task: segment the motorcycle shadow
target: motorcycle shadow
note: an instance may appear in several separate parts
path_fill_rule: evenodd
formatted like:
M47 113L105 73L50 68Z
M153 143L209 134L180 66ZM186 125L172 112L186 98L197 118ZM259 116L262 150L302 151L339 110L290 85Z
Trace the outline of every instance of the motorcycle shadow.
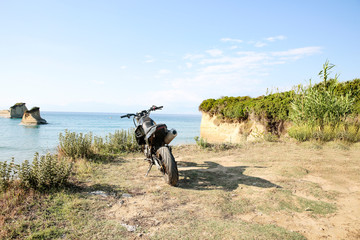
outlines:
M281 186L275 184L265 179L257 177L248 176L243 174L247 168L264 168L266 167L254 166L246 166L226 167L214 162L207 161L202 164L199 164L191 162L178 162L180 179L178 187L186 189L207 190L221 189L227 191L232 191L236 189L241 185L245 185L258 187L263 188L281 188Z

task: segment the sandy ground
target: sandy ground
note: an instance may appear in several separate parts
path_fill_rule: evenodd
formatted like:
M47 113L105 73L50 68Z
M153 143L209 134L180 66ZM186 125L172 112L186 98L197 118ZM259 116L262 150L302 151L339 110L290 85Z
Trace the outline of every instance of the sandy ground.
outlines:
M296 232L309 239L360 239L360 147L355 145L350 147L336 143L325 146L309 143L305 144L285 143L260 143L244 145L240 148L223 151L200 150L197 146L181 146L173 150L179 167L180 179L178 187L170 187L163 182L159 171L153 169L147 179L143 176L148 166L138 158L127 159L122 165L122 169L134 173L120 181L131 189L131 197L125 198L111 208L107 215L125 224L141 226L150 237L169 231L181 232L194 231L207 231L205 223L212 219L218 221L243 222L247 224L273 225L291 232ZM235 235L224 239L241 237ZM180 224L173 224L174 220Z

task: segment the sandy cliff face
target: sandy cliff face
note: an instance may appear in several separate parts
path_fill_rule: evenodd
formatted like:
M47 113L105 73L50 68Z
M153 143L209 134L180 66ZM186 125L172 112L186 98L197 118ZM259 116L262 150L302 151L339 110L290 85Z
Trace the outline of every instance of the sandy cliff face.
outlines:
M45 119L41 118L40 113L40 111L38 107L35 107L30 110L31 111L26 111L23 116L21 123L22 124L27 125L31 125L46 124L47 122Z
M10 111L8 110L0 110L0 117L9 118L10 118Z
M248 120L242 122L236 123L228 123L222 120L215 116L211 116L206 113L202 113L202 117L200 129L200 137L207 140L210 143L240 143L244 141L255 141L263 139L264 135L267 131L267 123L263 120L260 119L255 116L250 116ZM290 125L287 123L283 123L278 126L278 130L279 134L283 134L286 132L286 128Z
M253 141L260 137L262 133L266 132L266 126L258 121L254 119L245 121L238 123L227 123L218 119L216 116L211 116L203 112L202 119L200 129L200 136L206 140L211 143L222 143L226 142L231 143L239 143L245 141Z

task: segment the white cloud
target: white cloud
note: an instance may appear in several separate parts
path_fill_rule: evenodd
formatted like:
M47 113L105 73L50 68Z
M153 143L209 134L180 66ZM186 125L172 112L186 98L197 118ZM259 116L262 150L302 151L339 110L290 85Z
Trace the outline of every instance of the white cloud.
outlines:
M230 55L226 54L219 49L215 49L204 51L210 55L208 57L202 56L202 58L195 58L189 65L187 61L185 64L189 67L191 66L193 71L189 72L181 78L173 79L168 83L172 89L161 93L164 95L168 94L172 102L194 102L194 104L199 104L198 100L213 97L219 97L223 95L239 96L240 95L258 95L261 90L264 78L270 75L273 66L286 64L292 61L300 58L317 54L321 52L321 47L304 47L275 52L263 51L239 51Z
M119 67L121 68L119 69L125 70L123 69L127 69L127 66L123 65Z
M163 75L171 73L171 71L167 69L162 69L158 71L158 75L159 74Z
M321 53L322 48L320 47L315 46L313 47L307 47L291 49L284 51L272 52L271 55L276 57L280 57L280 60L284 60L288 59L295 60L299 59L303 57L312 55L316 54Z
M92 80L92 84L93 83L97 85L103 85L106 83L104 81Z
M158 70L156 78L160 78L165 81L167 88L161 88L151 94L149 101L160 104L165 100L173 105L198 106L202 100L211 97L216 98L227 95L232 96L238 96L245 95L256 96L262 93L268 85L264 83L273 70L274 66L279 65L287 64L298 59L314 55L320 53L322 48L317 46L310 46L301 48L285 49L282 51L266 51L258 47L253 51L233 51L225 52L222 48L212 49L194 54L189 53L185 55L180 63L181 68L182 76L173 74L178 78L170 78L164 79L167 74L171 73L171 68ZM273 39L281 40L283 38L278 36L261 41L250 43L253 46L258 43L258 46L266 44ZM249 49L255 49L248 45ZM230 45L225 47L227 50Z
M153 63L155 60L152 56L148 55L146 55L145 58L145 63Z
M204 55L202 54L186 54L183 59L188 60L195 60L204 58Z
M218 49L211 49L209 50L208 50L205 52L214 57L216 57L221 56L223 53L224 52Z
M256 42L254 46L260 48L266 46L267 44L263 42L259 41L257 42Z
M244 40L229 38L222 38L221 41L224 42L240 43L244 42L242 41Z
M285 36L281 35L277 36L271 37L266 38L267 41L272 42L276 41L277 40L284 40L287 38Z

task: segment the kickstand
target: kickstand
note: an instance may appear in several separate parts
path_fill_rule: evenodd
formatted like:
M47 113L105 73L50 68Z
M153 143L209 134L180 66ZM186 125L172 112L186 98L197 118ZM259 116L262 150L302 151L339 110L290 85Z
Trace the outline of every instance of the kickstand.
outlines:
M149 169L148 170L145 176L146 178L148 175L148 174L150 171L153 165L153 163L150 163Z

